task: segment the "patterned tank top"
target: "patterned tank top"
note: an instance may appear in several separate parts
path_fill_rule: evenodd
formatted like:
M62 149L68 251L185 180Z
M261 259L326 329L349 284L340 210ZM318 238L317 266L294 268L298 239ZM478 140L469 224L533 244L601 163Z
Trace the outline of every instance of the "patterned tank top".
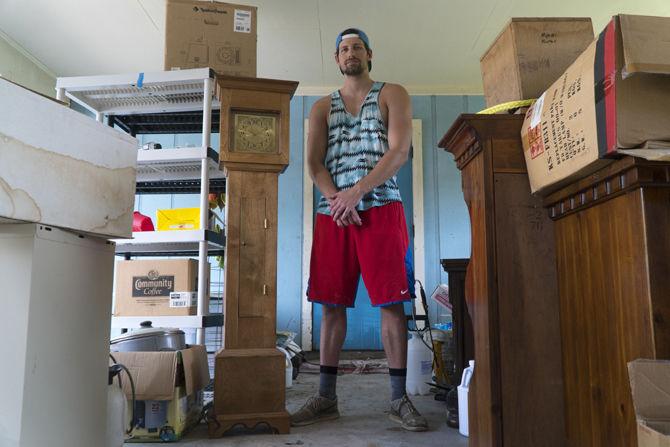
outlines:
M387 130L383 120L379 106L379 94L385 83L374 82L361 107L357 117L347 112L339 91L332 92L329 117L328 142L325 164L337 189L342 190L350 188L370 172L388 150ZM362 198L356 209L361 211L401 200L395 175L380 186L376 187ZM326 199L322 197L317 206L317 213L330 214L330 210Z

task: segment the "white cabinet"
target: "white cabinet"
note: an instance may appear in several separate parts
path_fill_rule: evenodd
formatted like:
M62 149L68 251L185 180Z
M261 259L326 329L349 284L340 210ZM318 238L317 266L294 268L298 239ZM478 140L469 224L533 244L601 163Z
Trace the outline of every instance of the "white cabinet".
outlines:
M109 349L109 321L111 308L114 250L113 244L102 239L39 224L2 224L0 228L0 282L2 290L0 297L0 325L5 335L0 351L3 366L0 371L0 446L41 446L64 447L101 445L105 432L99 428L106 419L106 383Z
M68 98L94 114L97 120L102 121L107 117L108 124L122 129L132 135L158 133L202 133L201 147L151 149L138 151L137 164L137 193L167 192L199 192L200 222L208 222L208 193L212 190L218 192L223 191L225 180L219 165L218 153L210 147L211 131L217 129L220 104L215 97L216 78L212 70L205 68L162 72L59 78L56 84L58 99ZM117 255L132 256L199 256L197 316L179 317L151 318L155 326L162 325L186 328L197 328L197 343L204 344L204 327L224 324L222 315L211 316L206 304L208 255L222 255L225 242L224 234L202 229L193 231L133 232L132 239L115 239ZM112 328L136 327L141 317L112 317Z

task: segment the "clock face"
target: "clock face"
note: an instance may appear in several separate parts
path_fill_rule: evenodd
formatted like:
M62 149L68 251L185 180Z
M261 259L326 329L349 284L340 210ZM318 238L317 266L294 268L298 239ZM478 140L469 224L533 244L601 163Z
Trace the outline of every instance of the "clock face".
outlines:
M277 121L277 117L273 115L241 113L234 113L234 139L232 149L236 152L262 153L266 154L277 153L277 133L276 129Z

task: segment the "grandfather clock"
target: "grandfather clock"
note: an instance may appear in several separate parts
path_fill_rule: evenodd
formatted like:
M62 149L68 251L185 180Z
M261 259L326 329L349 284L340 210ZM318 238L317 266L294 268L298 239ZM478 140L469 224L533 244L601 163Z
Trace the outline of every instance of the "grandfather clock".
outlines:
M220 157L222 167L226 173L226 203L227 223L225 265L225 317L223 349L215 355L214 412L209 417L209 434L213 437L221 436L233 426L255 427L264 423L279 433L289 433L289 415L285 408L285 355L276 349L276 295L278 176L289 164L289 103L298 83L291 81L218 76L218 89L221 102Z

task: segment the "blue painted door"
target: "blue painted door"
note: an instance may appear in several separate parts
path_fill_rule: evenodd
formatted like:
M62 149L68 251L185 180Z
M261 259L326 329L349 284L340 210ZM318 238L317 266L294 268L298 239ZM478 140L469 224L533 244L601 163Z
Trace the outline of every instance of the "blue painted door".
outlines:
M361 277L359 284L354 308L347 309L347 334L343 348L347 350L383 350L381 339L381 324L380 309L372 306L364 283ZM399 170L397 177L404 208L406 221L410 239L410 249L413 248L412 216L413 212L411 157L406 164ZM319 347L322 311L322 305L314 303L313 308L313 346L316 351ZM315 187L314 192L314 210L321 196L319 192ZM410 306L405 304L406 314L410 314Z

